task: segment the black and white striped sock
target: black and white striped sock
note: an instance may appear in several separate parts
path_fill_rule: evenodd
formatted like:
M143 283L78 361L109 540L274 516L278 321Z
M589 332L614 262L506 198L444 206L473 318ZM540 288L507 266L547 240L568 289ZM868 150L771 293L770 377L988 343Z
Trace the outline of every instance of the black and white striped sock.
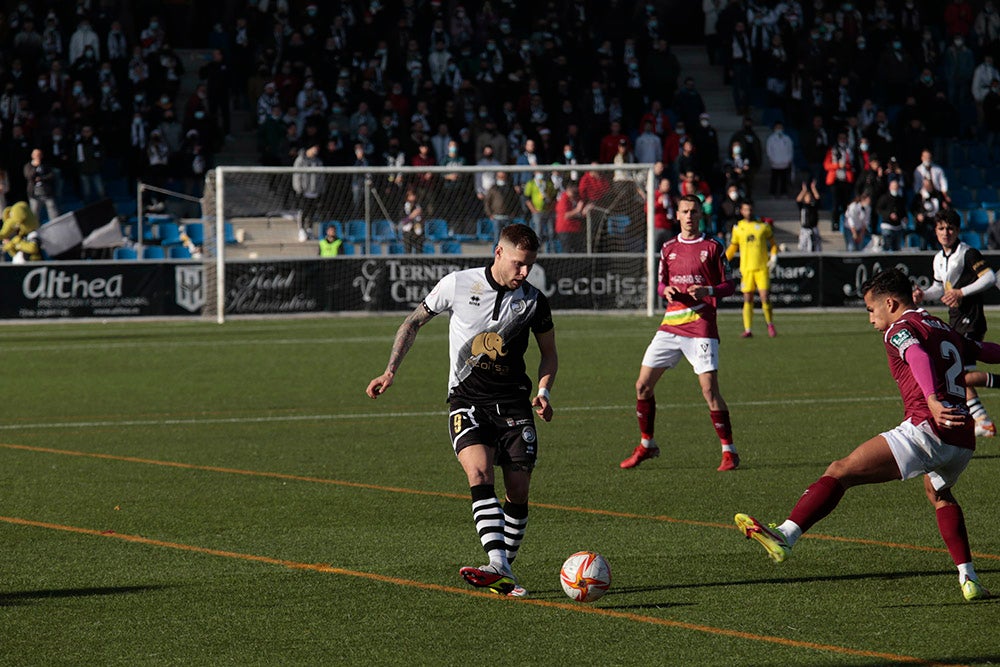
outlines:
M988 418L988 415L980 399L977 397L967 401L967 405L972 417L977 421L981 421Z
M508 500L504 505L505 525L504 538L508 563L512 563L515 559L524 536L528 519L528 503L514 503Z
M505 527L505 515L492 485L483 484L471 487L470 491L472 499L473 516L480 541L490 560L490 564L501 568L509 571L509 565L506 554L506 548L504 531Z

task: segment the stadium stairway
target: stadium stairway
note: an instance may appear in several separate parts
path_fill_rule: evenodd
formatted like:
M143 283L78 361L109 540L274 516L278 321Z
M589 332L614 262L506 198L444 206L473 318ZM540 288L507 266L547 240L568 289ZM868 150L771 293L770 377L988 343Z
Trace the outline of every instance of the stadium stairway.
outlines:
M677 45L672 48L681 65L680 83L688 76L693 77L697 89L700 93L719 137L721 159L725 159L729 138L742 127L743 117L737 112L733 101L731 87L724 83L722 67L710 65L704 45ZM788 251L795 251L797 247L799 228L798 208L793 198L775 198L768 195L770 173L765 157L754 182L755 207L757 215L773 219L777 242L784 245ZM820 227L824 250L832 251L844 250L845 246L842 234L831 230L829 210L820 210ZM761 109L754 109L752 114L755 119L755 131L763 144L771 132L771 128L761 124Z

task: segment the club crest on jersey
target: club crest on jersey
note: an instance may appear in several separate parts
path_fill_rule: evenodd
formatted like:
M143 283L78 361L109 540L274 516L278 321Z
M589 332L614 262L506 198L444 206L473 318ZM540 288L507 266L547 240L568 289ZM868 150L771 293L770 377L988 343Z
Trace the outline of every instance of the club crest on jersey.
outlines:
M479 334L473 339L471 352L474 359L484 354L494 361L499 357L506 356L506 351L503 349L504 343L502 336L495 332L484 332Z
M522 313L526 310L527 305L525 300L518 299L513 301L510 306L511 310L514 314L518 315Z
M701 263L703 263L707 261L708 257L708 251L706 250L702 250L699 255L699 259Z
M522 431L522 440L526 443L534 443L536 439L536 435L534 429L530 427L525 427Z

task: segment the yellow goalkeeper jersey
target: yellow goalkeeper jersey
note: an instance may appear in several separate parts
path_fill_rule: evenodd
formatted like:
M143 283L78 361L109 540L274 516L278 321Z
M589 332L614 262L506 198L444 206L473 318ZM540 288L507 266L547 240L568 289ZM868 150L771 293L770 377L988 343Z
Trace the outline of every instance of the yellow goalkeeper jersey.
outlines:
M766 270L770 253L777 250L774 240L773 228L769 224L759 221L742 219L733 229L730 244L726 252L727 259L732 259L738 251L740 256L740 269L741 273L759 270Z

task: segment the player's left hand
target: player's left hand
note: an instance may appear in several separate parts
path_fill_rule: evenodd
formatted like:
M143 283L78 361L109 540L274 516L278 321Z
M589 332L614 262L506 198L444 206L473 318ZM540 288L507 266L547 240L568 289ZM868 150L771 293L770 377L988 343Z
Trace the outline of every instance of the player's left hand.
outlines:
M954 428L963 426L968 416L961 406L957 406L947 405L943 403L935 396L927 396L927 402L928 406L937 425L944 428Z
M704 297L709 295L709 290L707 286L699 285L690 285L687 289L687 294L692 297L696 299L700 299Z
M548 399L540 395L536 395L532 401L532 407L535 408L535 412L546 422L550 422L553 416L553 409Z

